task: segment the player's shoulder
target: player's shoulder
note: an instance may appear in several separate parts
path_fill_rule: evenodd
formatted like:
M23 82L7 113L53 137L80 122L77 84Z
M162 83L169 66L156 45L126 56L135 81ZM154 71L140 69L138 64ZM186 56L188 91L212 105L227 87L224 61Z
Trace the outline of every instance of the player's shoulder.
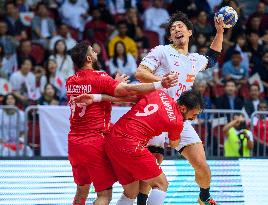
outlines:
M204 55L202 55L198 53L190 53L189 56L196 59L206 59L206 56Z
M108 77L109 76L106 72L102 71L93 71L94 74L99 76L102 77Z
M160 52L166 50L168 45L159 45L157 46L156 46L149 51L151 52Z

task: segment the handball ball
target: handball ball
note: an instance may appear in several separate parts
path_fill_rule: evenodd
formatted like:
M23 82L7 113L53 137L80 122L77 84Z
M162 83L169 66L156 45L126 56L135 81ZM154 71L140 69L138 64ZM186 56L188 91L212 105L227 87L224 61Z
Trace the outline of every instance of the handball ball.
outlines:
M217 17L222 17L224 24L224 28L229 28L233 27L236 23L238 19L238 17L237 13L232 7L226 6L224 7L222 7L216 14Z

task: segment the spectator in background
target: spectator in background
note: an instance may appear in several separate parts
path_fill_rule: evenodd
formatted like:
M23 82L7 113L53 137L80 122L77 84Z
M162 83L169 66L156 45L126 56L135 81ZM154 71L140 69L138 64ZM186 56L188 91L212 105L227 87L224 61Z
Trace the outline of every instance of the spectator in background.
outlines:
M113 57L114 53L114 48L115 44L119 41L122 41L124 44L126 48L126 52L132 54L137 60L138 54L137 46L133 39L127 36L127 23L124 21L120 21L122 22L118 22L118 32L119 32L117 36L116 35L113 39L112 38L108 44L108 48L109 56L112 57Z
M199 8L197 7L196 2L195 0L173 0L170 7L170 14L174 13L179 10L180 11L182 11L187 14L187 16L191 19L196 17L198 13Z
M249 58L247 45L247 41L246 37L244 33L242 33L238 35L233 46L232 46L227 50L225 55L224 62L228 61L230 60L232 55L234 51L239 51L242 59L241 63L244 64L245 67L249 68Z
M38 101L38 104L41 105L59 105L59 100L57 98L56 93L56 89L53 85L48 83L49 84L46 84L44 88L44 92L43 94Z
M125 14L127 10L127 9L131 8L136 7L136 2L137 4L136 0L112 0L108 1L109 3L109 8L110 12L112 15L121 14Z
M131 82L135 80L134 74L135 74L137 67L136 61L134 57L130 54L126 52L126 50L125 46L123 42L118 41L115 45L114 48L114 56L110 59L109 63L110 73L113 77L114 76L118 73L125 74L129 76Z
M17 110L13 108L9 108L7 109L1 109L0 112L0 120L1 118L0 128L1 132L0 133L0 155L3 156L16 156L16 151L18 147L18 152L19 157L24 155L24 148L25 126L25 115L23 111L21 110L15 111ZM13 94L9 94L5 96L4 101L4 105L12 106L16 106L17 102L16 98ZM27 145L26 150L26 155L28 156L32 156L33 154L32 150ZM18 146L17 145L18 142Z
M194 25L194 32L198 33L199 34L203 34L208 38L212 35L213 31L213 27L211 25L208 21L208 17L206 12L204 11L200 11L197 17L197 21Z
M109 10L107 9L108 7L106 4L106 0L98 0L97 3L97 5L96 5L98 8L101 14L101 19L105 22L110 25L114 25L115 24L114 19Z
M5 20L7 24L8 28L8 30L7 34L15 37L17 41L23 40L28 38L27 32L26 31L26 27L25 27L20 19L19 15L19 11L17 7L13 1L7 1L5 5L5 9L6 13Z
M3 45L6 57L9 58L13 58L15 56L16 50L16 42L14 38L6 34L8 30L6 22L2 20L0 20L0 43Z
M260 65L261 63L261 59L264 51L264 47L262 43L260 41L260 37L258 33L254 31L251 31L248 36L248 41L249 45L248 46L249 50L250 60L251 67L254 67L256 65Z
M233 51L232 55L231 56L231 60L227 61L223 66L223 70L222 73L224 80L230 80L230 79L234 80L239 87L242 85L247 83L247 79L249 74L248 71L249 68L242 64L242 59L241 55L239 51Z
M68 77L69 77L74 74L74 67L73 62L69 54L67 54L67 48L65 43L64 40L58 40L55 44L53 53L49 58L55 59L57 63L57 73L61 73L60 74L63 78L66 81ZM65 85L65 82L64 83Z
M143 49L148 49L152 47L152 45L150 45L149 40L143 33L142 29L140 28L142 27L136 27L135 30L135 34L134 41L136 42L138 50Z
M92 20L86 23L84 31L84 40L88 40L90 41L94 39L94 40L99 41L105 43L108 37L108 24L104 21L101 19L101 15L100 11L97 7L93 7L91 11L92 16Z
M66 92L65 85L65 81L63 77L58 73L56 72L57 68L57 63L55 59L49 59L46 64L46 75L47 83L52 84L55 88L56 90L56 94L59 99L61 99L65 97Z
M258 156L263 156L268 155L268 119L267 114L258 114L253 117L254 134L255 138L255 146L254 153ZM263 112L268 112L268 106L267 101L263 100L262 99L259 103L258 107L258 111ZM263 154L266 153L265 155Z
M59 10L60 15L62 18L63 23L64 23L73 28L79 30L77 31L83 32L84 30L85 23L88 18L87 8L86 8L80 4L77 0L66 0L62 5Z
M32 54L32 42L29 40L23 40L19 42L21 43L20 44L18 48L18 52L17 59L19 64L21 64L21 61L26 58L30 58L33 65L36 65L36 61Z
M265 51L262 57L262 59L261 64L256 67L258 68L255 68L257 71L260 77L262 82L265 89L265 93L268 94L268 50L266 51Z
M208 38L202 33L198 33L195 38L194 41L194 42L190 49L190 52L197 52L198 48L201 47L205 46L209 47L208 42Z
M70 35L69 29L67 25L63 23L61 23L58 27L58 34L51 39L49 45L49 50L52 51L53 51L55 44L58 40L64 40L67 47L67 51L68 51L74 47L76 43L76 40L72 38L71 33Z
M92 45L93 50L97 53L97 59L98 67L102 70L108 73L109 73L109 68L107 67L108 65L108 58L105 48L102 44L98 42L94 42Z
M247 27L247 32L250 33L252 31L258 33L258 34L261 38L265 33L265 29L261 27L261 17L259 16L253 16L249 21Z
M254 146L253 139L253 135L250 131L246 129L246 125L245 118L240 114L235 114L233 118L233 120L226 124L223 128L223 132L226 137L224 144L224 156L227 157L250 157L251 155L251 150L252 150Z
M251 115L253 112L258 110L258 105L260 101L260 88L258 84L251 84L249 88L249 95L251 97L247 100L245 100L244 104L244 108L247 113L249 118L251 117Z
M39 43L40 44L46 48L48 47L49 39L56 35L56 28L55 24L54 19L53 19L49 17L48 9L45 3L41 2L40 1L37 5L37 10L36 14L32 20L32 36L33 42Z
M138 27L142 27L142 25L140 21L138 16L138 12L136 8L131 8L129 9L128 10L126 16L127 25L128 29L127 35L133 39L135 39L136 35L136 28Z
M26 58L22 60L20 65L20 69L12 74L10 78L10 82L12 86L14 96L18 99L20 103L25 106L29 104L29 100L32 99L32 95L34 95L35 87L35 75L31 72L32 66L32 64L31 59L27 58Z
M226 109L237 110L241 110L243 106L243 102L242 99L239 98L236 93L237 92L237 88L236 84L234 80L228 80L225 82L224 89L224 95L219 97L216 100L216 108L219 109Z
M33 100L35 100L39 99L41 95L44 91L44 88L47 83L47 80L45 75L45 71L43 67L38 65L34 67L35 83L35 95Z
M26 2L28 0L16 0L16 4L19 12L28 12L30 8L29 7Z
M255 12L250 15L248 19L248 23L251 22L251 19L256 16L260 17L261 18L261 22L260 25L261 29L263 29L268 28L268 15L266 11L266 6L264 2L259 1L256 7L256 8Z
M153 31L158 33L159 37L159 41L161 45L164 45L165 43L165 25L167 22L169 18L169 15L166 9L163 8L163 0L153 0L153 7L147 9L144 13L144 24L145 22L144 28L147 30Z
M10 75L16 70L17 70L17 61L12 58L8 58L5 54L4 48L2 44L0 42L0 75L4 78L9 79Z

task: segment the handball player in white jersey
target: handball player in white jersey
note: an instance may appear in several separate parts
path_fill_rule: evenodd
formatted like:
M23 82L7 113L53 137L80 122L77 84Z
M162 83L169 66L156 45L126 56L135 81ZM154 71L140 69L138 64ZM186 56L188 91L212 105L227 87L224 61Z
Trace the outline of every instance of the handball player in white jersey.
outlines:
M190 89L193 85L196 75L206 69L215 65L222 48L224 27L223 29L223 20L215 17L216 34L206 56L200 55L197 53L189 53L189 42L192 37L193 25L186 15L181 12L176 12L170 19L167 25L166 32L171 44L157 46L150 51L147 56L144 57L137 70L136 78L142 82L152 82L159 81L163 75L172 71L177 72L179 76L178 81L178 85L170 88L165 91L176 100L180 97L181 93ZM217 205L210 195L209 188L210 190L211 174L210 169L206 161L205 152L201 141L198 135L192 126L190 121L185 121L183 130L181 134L181 139L177 149L191 164L195 170L195 179L200 188L200 192L198 200L199 204L204 205ZM149 150L154 153L159 162L162 163L165 139L165 132L163 134L152 139L149 143ZM150 189L146 184L141 183L140 192L138 196L138 205L142 205L146 204L147 196Z

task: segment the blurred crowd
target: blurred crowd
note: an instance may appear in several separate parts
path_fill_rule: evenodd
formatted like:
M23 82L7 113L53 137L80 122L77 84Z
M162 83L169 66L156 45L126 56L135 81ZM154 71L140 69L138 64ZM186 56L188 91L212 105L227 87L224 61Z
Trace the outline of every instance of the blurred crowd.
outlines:
M84 40L89 41L94 49L98 54L98 62L100 69L114 76L118 73L124 73L129 75L131 83L136 83L135 72L140 61L152 48L160 44L169 44L165 36L165 28L167 20L175 11L180 10L186 13L194 24L194 33L191 43L190 52L206 53L215 33L213 18L218 9L224 6L232 6L237 12L239 17L236 26L225 31L224 38L223 50L216 66L198 74L194 86L202 92L206 101L206 108L227 109L244 109L249 117L256 110L268 111L267 101L268 95L268 0L262 0L123 0L8 0L0 2L0 105L16 105L23 111L30 105L66 105L65 86L66 79L75 73L76 69L69 54L71 48L79 41Z

